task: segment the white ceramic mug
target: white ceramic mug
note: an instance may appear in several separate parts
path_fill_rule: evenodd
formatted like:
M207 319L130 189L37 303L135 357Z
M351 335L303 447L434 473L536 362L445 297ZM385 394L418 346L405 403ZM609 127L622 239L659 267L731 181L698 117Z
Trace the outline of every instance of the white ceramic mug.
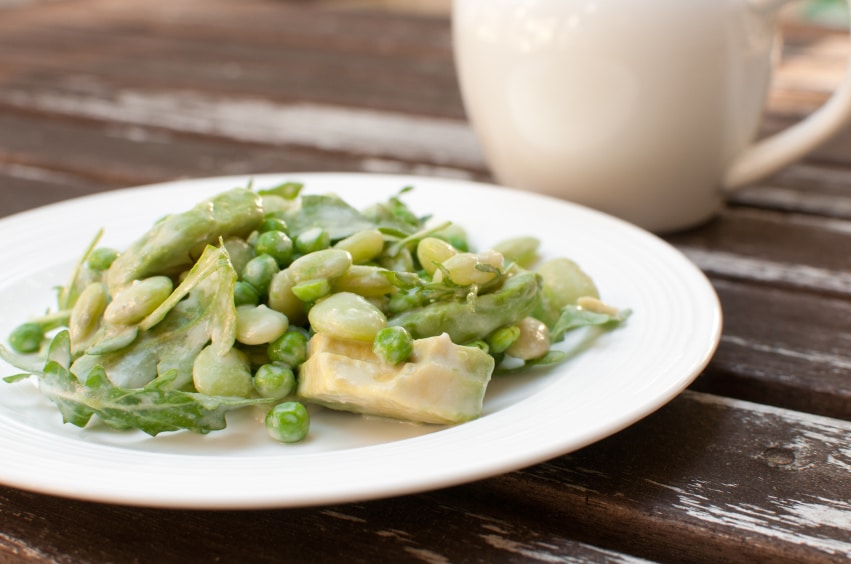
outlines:
M785 0L453 0L453 35L456 63L466 110L494 175L501 184L554 195L616 215L654 232L668 232L697 225L717 214L727 191L762 179L810 151L844 125L851 114L851 81L848 77L824 106L801 122L769 138L754 143L769 87L776 51L778 10Z

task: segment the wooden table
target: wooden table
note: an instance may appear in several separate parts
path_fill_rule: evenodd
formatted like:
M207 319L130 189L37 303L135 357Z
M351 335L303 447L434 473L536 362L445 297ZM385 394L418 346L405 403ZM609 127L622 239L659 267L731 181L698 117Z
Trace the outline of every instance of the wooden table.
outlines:
M256 511L190 511L124 507L64 499L0 487L0 561L70 562L273 561L428 562L839 562L851 555L851 135L850 128L805 161L738 194L715 222L667 238L708 274L723 303L726 324L716 356L687 392L631 428L582 450L518 472L421 495L327 507ZM0 214L4 215L75 196L183 177L312 170L395 172L489 180L487 169L465 118L453 70L447 18L269 0L68 0L0 9ZM823 102L843 71L848 46L843 33L790 26L786 57L775 84L764 129L767 133L802 118Z

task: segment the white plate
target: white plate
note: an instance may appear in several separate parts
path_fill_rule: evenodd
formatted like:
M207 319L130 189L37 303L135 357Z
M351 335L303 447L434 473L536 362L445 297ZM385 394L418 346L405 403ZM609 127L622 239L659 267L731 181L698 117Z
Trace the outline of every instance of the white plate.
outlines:
M57 410L27 381L0 385L0 483L37 492L103 502L178 508L242 508L287 507L345 502L405 494L458 484L518 469L573 451L618 431L656 410L683 390L707 364L717 345L721 328L721 309L712 287L697 268L667 243L627 223L565 202L493 186L443 179L351 174L296 174L255 176L255 187L269 187L285 180L305 181L308 193L336 192L358 208L380 201L411 184L416 189L403 198L419 214L429 213L464 225L478 249L515 235L535 235L543 241L543 256L567 256L577 261L596 281L605 301L634 311L625 327L603 335L591 347L549 372L495 378L488 391L482 418L451 428L422 426L315 409L309 440L288 446L269 440L262 425L262 413L250 411L233 414L228 429L205 436L178 432L153 438L138 432L115 432L96 425L83 429L63 424ZM102 244L123 248L165 213L183 211L207 196L247 183L247 176L174 182L112 192L45 207L0 220L0 334L4 338L18 323L53 306L54 287L64 283L73 264L99 227L107 230ZM2 364L0 377L18 372Z

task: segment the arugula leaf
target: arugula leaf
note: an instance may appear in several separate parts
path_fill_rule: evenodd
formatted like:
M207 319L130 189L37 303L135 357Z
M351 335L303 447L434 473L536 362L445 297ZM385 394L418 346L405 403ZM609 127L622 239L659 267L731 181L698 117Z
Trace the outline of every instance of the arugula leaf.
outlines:
M175 370L156 379L141 389L125 389L114 386L109 380L103 368L98 366L91 370L84 385L80 385L70 394L54 394L53 400L75 402L85 410L91 411L109 426L121 429L135 428L153 436L162 432L184 430L205 434L211 431L224 429L227 425L225 416L227 412L247 406L270 403L275 400L264 398L248 399L232 397L213 396L171 389L172 381L176 376Z
M104 368L113 384L128 388L140 388L170 370L176 370L178 374L173 384L177 389L191 384L193 359L211 341L219 354L223 355L233 346L236 328L236 312L233 299L233 290L237 276L225 249L208 246L185 280L164 303L139 325L138 337L126 346L118 348L102 346L100 342L73 363L72 372L85 379L90 371L98 365ZM116 337L107 331L104 338Z
M251 399L211 396L171 389L178 374L176 370L169 371L142 388L134 389L119 388L111 383L103 367L96 366L90 370L84 384L67 367L70 357L70 339L66 330L56 335L51 343L47 361L42 369L33 373L38 378L40 391L57 406L65 422L83 428L95 414L106 424L117 429L137 429L154 436L162 432L184 430L203 434L226 428L226 412L249 406L270 403L272 399L263 398ZM28 374L5 378L7 382L18 381Z
M367 217L385 232L391 233L395 232L403 236L413 234L422 228L429 217L417 217L405 203L401 201L400 196L414 189L409 186L402 189L397 196L390 197L387 202L375 204L362 212Z
M337 196L331 195L303 195L301 199L301 206L285 212L284 219L291 237L296 237L303 232L318 227L327 231L333 241L339 240L360 231L374 228L375 224L355 208Z
M97 275L90 270L87 266L87 262L92 253L103 236L104 230L101 228L80 257L74 267L66 286L58 288L57 304L60 310L70 311L76 302L80 294L90 282L92 282Z
M304 186L303 183L293 182L286 182L272 188L258 190L258 194L262 196L275 196L280 197L286 200L295 200L299 195Z
M551 342L555 343L563 340L566 333L572 330L583 327L592 326L604 326L609 325L614 326L626 320L631 315L631 310L621 310L614 314L595 311L574 305L568 305L562 308L559 318L551 329Z

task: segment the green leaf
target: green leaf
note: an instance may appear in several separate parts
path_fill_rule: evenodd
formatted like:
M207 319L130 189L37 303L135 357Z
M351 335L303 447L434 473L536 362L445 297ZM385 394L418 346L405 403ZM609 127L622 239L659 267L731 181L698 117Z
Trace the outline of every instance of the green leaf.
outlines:
M102 354L86 353L73 363L72 372L87 379L89 371L98 365L104 368L113 384L129 388L141 388L156 378L171 370L177 371L174 386L179 389L192 384L192 362L199 352L211 342L219 354L223 355L234 345L236 326L236 311L232 294L237 276L224 249L208 246L187 277L163 304L141 323L138 337L128 346Z
M290 237L294 238L305 231L317 227L325 230L329 233L331 240L336 241L363 230L371 229L376 226L359 211L337 196L331 195L306 195L301 197L301 205L296 208L285 213L284 219L288 227Z
M73 307L82 291L91 281L90 277L91 273L87 269L86 264L91 254L97 246L104 232L101 228L97 233L76 264L66 285L59 288L58 297L58 306L60 310L65 310L70 311Z
M49 359L42 368L32 373L39 379L39 390L57 406L65 422L84 428L95 414L110 427L121 429L138 429L153 436L166 431L186 430L203 434L226 427L226 414L233 410L275 401L267 398L251 399L209 396L177 390L173 386L178 373L171 369L142 388L128 389L113 385L102 366L96 366L89 370L83 384L66 366L69 342L66 330L54 337L50 347ZM21 374L4 378L7 382L19 380L30 375Z
M258 194L262 196L277 196L289 200L293 200L297 198L303 188L303 183L293 182L285 182L275 187L267 189L258 190Z
M185 430L203 434L226 427L226 412L254 405L270 403L270 399L251 399L209 396L196 393L170 389L173 372L165 377L163 382L154 381L142 389L123 389L112 385L101 367L96 367L89 374L84 387L77 392L80 401L108 425L117 428L135 428L154 436L163 432Z
M75 397L80 385L75 376L70 373L67 368L54 361L48 361L45 365L43 372L39 376L39 390L57 406L62 415L65 422L73 424L79 427L84 427L89 422L94 412Z
M29 373L20 373L14 375L8 376L3 378L4 381L8 383L13 383L25 380L33 375Z
M386 233L398 233L404 236L414 234L423 227L429 216L418 218L405 203L401 201L400 196L412 190L412 186L402 188L398 195L389 198L387 202L375 204L364 210L364 215L374 222L376 226Z
M594 311L573 305L568 305L562 308L560 316L551 329L551 343L559 342L564 339L565 334L570 331L583 327L594 326L605 326L610 325L614 327L627 319L632 312L629 310L621 310L616 314L611 314Z
M162 383L153 383L141 389L124 389L112 385L102 367L96 367L89 372L85 384L80 384L72 374L54 362L48 362L41 378L41 391L58 406L65 421L81 427L85 426L93 415L97 415L102 421L111 427L119 429L137 429L154 436L162 432L184 430L203 434L226 427L226 412L254 405L269 403L273 400L205 396L201 394L170 389Z

